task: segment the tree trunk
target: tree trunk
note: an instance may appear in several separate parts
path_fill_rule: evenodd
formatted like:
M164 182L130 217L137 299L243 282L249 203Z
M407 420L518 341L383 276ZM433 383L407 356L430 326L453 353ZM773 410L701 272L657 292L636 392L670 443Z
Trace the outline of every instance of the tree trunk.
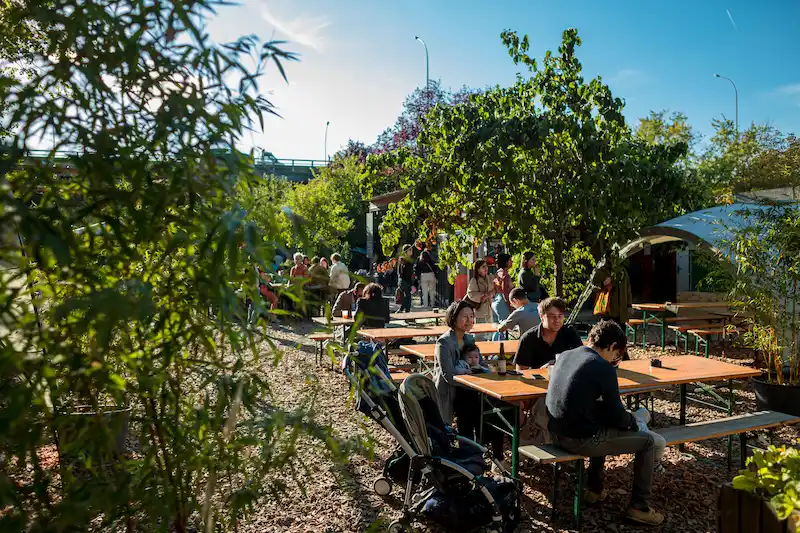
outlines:
M564 240L563 234L555 237L553 242L554 262L555 292L557 297L563 297L564 271L564 265L563 250Z

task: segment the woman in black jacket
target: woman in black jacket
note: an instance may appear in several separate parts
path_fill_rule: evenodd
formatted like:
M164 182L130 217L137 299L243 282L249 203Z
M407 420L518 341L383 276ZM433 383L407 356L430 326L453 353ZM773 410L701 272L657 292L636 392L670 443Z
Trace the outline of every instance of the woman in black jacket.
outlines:
M358 301L356 305L356 320L359 321L362 327L371 328L384 328L390 320L389 301L383 298L382 287L376 283L370 283L363 290L363 295Z

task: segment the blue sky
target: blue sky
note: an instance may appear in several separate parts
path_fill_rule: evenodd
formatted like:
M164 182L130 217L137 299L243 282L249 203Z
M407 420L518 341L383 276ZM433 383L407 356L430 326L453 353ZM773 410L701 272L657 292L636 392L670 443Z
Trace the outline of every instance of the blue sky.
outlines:
M277 38L291 41L289 48L301 55L301 61L287 66L288 86L275 73L263 80L263 88L284 117L268 119L264 135L251 135L244 143L266 148L280 158L323 158L325 123L330 120L328 151L332 153L351 138L369 143L399 115L404 97L425 80L425 50L413 37L419 34L429 47L431 78L440 79L445 87L504 85L512 84L517 72L498 36L506 28L529 34L532 56L541 57L547 49L557 49L563 29L575 26L584 43L579 52L586 78L600 74L616 95L626 101L626 116L631 123L651 110L669 109L686 113L694 129L707 137L711 132L711 119L723 115L734 118L734 92L729 82L712 77L715 71L734 80L739 88L739 120L742 129L751 122L768 122L785 132L800 134L800 1L682 0L541 1L409 0L398 2L355 0L249 0L240 5L223 8L209 29L213 38L223 41L251 32L264 39Z

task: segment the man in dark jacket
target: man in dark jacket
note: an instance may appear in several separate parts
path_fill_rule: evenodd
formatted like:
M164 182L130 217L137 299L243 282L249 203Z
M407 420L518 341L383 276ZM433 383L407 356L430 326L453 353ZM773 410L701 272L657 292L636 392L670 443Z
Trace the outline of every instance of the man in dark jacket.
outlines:
M590 330L587 346L560 353L550 371L546 404L549 421L548 428L555 444L572 453L590 457L586 490L583 496L588 503L603 501L608 495L603 488L605 455L635 454L633 487L630 505L626 513L630 519L647 525L659 525L665 517L650 507L655 449L652 435L648 432L639 431L636 418L624 408L620 398L616 368L626 352L627 339L624 331L614 321L602 320Z

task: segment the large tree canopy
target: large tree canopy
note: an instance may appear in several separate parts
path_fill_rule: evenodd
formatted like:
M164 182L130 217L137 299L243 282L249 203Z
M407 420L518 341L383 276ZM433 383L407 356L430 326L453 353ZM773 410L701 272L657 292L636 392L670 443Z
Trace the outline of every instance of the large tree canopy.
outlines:
M546 52L541 69L528 53L528 39L506 31L501 36L514 62L526 65L534 75L527 79L521 77L509 88L498 87L470 96L467 101L449 106L437 106L426 117L414 150L402 149L370 159L370 170L378 175L383 168L401 165L408 170L401 186L410 192L404 199L391 207L382 227L384 248L395 246L403 227L420 225L446 232L450 237L439 255L448 264L460 261L475 238L499 236L517 251L532 247L537 254L551 248L555 269L555 292L563 295L563 253L576 243L588 237L601 247L632 237L640 227L675 215L684 203L683 174L675 164L688 150L685 142L657 146L633 137L622 115L623 101L614 97L599 77L586 81L575 51L581 42L575 29L566 30L557 54Z

